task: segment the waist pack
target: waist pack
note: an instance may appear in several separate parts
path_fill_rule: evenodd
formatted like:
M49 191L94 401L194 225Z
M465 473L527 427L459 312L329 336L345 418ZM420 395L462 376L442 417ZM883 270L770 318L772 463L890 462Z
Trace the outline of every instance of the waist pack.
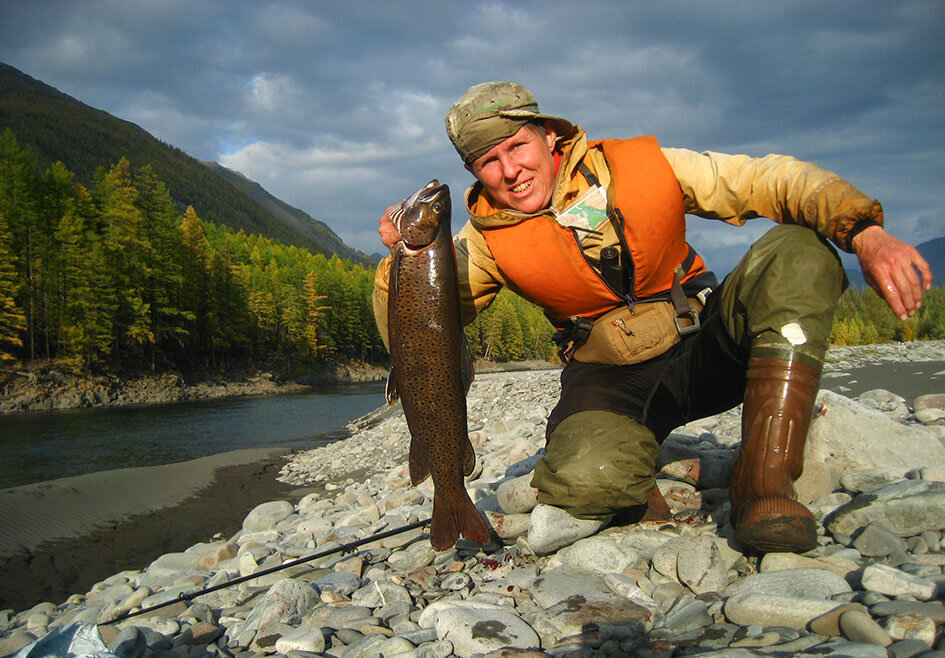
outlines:
M630 365L653 358L665 352L682 339L682 335L698 330L698 313L703 307L699 299L691 298L689 302L694 312L693 318L679 322L673 302L662 300L636 304L633 308L623 305L601 316L594 321L584 341L575 343L567 357L583 362L610 365Z

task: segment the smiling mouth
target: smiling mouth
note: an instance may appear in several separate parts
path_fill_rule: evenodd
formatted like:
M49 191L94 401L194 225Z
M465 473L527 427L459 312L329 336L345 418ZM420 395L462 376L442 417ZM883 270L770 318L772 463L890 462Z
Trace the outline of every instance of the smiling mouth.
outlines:
M532 181L527 181L520 184L510 189L514 193L520 193L528 189L531 185Z

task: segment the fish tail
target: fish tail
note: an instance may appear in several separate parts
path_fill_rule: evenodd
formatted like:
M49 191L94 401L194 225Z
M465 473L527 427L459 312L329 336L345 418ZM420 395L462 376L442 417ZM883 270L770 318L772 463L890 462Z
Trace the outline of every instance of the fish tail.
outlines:
M430 540L433 547L438 550L445 550L452 547L461 534L466 538L481 543L486 543L490 541L490 534L481 516L467 495L462 496L458 505L447 503L434 493L434 506L430 534Z

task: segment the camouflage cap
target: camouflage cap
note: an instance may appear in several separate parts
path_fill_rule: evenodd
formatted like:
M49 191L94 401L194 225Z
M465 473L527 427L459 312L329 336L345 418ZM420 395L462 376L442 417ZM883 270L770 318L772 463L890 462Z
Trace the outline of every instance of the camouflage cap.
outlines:
M446 117L446 127L449 138L465 163L469 164L493 147L513 135L525 124L532 121L553 121L558 136L564 136L570 133L573 127L571 123L562 118L541 114L535 96L526 88L514 82L485 82L470 87L462 97L452 105Z

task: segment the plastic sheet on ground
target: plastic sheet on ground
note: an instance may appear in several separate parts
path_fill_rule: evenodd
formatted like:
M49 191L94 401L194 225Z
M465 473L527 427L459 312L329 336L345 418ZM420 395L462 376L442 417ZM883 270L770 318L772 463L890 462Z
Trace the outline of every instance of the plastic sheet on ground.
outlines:
M75 622L62 628L57 629L27 645L15 654L14 658L118 658L115 653L110 652L102 639L95 625L79 622Z

